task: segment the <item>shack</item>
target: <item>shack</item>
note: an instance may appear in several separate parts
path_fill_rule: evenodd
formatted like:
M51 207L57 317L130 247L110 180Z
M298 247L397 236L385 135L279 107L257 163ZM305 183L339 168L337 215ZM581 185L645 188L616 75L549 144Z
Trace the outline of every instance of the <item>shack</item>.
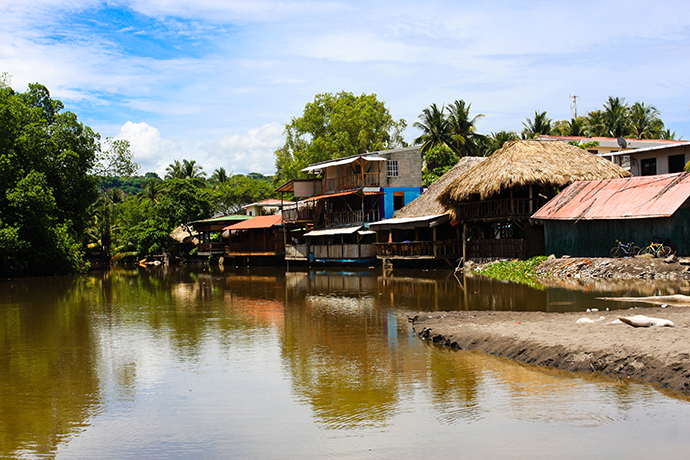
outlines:
M587 151L564 142L552 140L517 140L504 143L503 147L487 159L454 179L438 197L439 202L449 210L453 219L462 224L463 259L527 258L545 253L544 225L530 220L531 216L568 185L579 180L615 179L631 176L630 172L613 163Z
M417 198L407 205L394 213L393 218L369 224L369 228L377 233L376 257L388 265L399 266L424 264L429 265L446 264L455 265L454 261L462 256L462 247L460 229L457 225L457 221L451 222L449 211L437 199L441 192L457 177L486 159L482 157L464 157L450 170L435 182Z
M682 256L690 255L690 173L680 173L609 180L601 180L573 183L532 216L532 221L543 223L544 227L546 252L550 254L592 257L606 257L617 239L623 242L634 242L642 248L653 242L666 242Z
M284 260L284 243L283 228L281 224L281 214L258 216L224 228L227 232L228 242L226 247L225 258L232 260L239 265L269 265Z

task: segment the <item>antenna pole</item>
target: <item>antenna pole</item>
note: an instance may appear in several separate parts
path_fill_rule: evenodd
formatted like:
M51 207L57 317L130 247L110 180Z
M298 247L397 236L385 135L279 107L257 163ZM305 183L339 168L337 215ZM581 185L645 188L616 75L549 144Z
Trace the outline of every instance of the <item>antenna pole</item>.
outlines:
M577 95L570 95L569 98L571 98L573 102L571 104L571 109L573 113L573 118L577 118L577 99L581 96Z

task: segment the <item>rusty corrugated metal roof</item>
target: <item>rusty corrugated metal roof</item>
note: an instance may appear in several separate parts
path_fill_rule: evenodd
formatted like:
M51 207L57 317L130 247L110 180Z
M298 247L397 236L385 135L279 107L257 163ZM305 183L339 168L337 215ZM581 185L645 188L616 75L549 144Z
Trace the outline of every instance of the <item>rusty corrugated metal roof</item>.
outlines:
M608 219L633 219L669 217L690 197L690 173L677 173L671 174L618 179L583 181L577 181L570 185L532 216L534 220L585 220Z

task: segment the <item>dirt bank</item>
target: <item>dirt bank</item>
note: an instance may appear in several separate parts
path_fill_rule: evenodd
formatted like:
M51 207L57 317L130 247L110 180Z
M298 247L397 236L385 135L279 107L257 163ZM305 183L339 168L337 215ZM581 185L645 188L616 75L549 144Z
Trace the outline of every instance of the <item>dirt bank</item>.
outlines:
M547 275L551 277L564 278L605 278L628 279L634 278L645 279L667 279L671 280L684 279L690 279L690 258L679 258L673 255L665 259L644 256L614 259L610 258L549 258L536 267L535 271L536 275Z
M690 307L655 307L587 313L495 312L423 312L410 315L414 333L421 338L463 349L475 349L527 363L550 366L572 371L592 371L604 374L636 379L690 395ZM607 324L621 316L631 316L637 314L671 320L676 327L635 328L625 324ZM583 316L594 320L605 319L592 323L576 323Z

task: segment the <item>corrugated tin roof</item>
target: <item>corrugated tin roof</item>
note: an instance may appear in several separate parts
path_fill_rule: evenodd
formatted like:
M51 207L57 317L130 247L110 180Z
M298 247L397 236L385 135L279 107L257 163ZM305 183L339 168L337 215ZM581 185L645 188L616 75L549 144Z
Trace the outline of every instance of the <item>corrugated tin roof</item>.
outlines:
M222 230L229 230L233 231L238 230L248 229L269 228L281 222L281 214L276 214L277 215L258 216L233 225L227 226Z
M353 194L358 192L360 190L350 190L352 191L341 192L315 196L304 199L303 202L310 201L340 196L343 196Z
M606 180L578 181L573 183L550 201L531 217L538 220L586 220L609 219L633 219L669 217L690 197L690 173L677 173L671 174Z
M374 228L376 230L380 230L394 228L405 228L410 229L420 227L433 227L449 221L450 219L450 215L446 213L443 214L433 215L410 218L393 218L371 223L369 224L370 228Z
M196 224L215 223L227 221L240 221L252 218L252 216L233 214L234 215L229 215L214 217L202 220L191 222L191 224Z
M325 236L341 234L351 234L357 232L363 226L359 225L360 226L356 226L337 228L325 229L317 230L313 230L304 234L304 236Z

